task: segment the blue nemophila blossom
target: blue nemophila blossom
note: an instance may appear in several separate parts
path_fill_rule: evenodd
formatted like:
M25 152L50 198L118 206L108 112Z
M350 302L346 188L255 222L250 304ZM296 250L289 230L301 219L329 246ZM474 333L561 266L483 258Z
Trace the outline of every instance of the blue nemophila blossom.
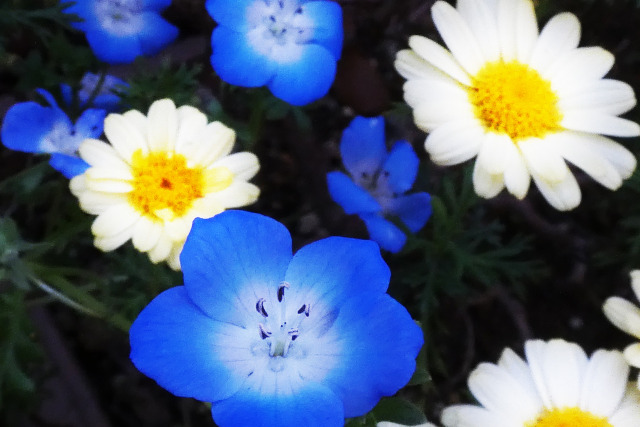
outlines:
M343 132L340 147L343 163L351 177L341 172L332 172L327 175L328 187L332 198L349 214L357 214L364 221L372 240L376 241L382 248L391 252L398 252L406 243L406 236L401 229L385 218L387 216L397 216L411 232L416 232L423 227L431 214L430 195L423 192L404 195L412 186L416 178L419 161L411 145L406 141L397 141L388 154L386 149L385 138L384 121L383 117L367 118L357 116Z
M343 36L341 7L333 1L283 0L207 0L206 8L218 24L212 35L213 53L211 57L212 66L222 80L234 85L249 87L267 86L275 96L293 105L304 105L326 95L335 77L336 63L341 53Z
M39 88L38 93L43 96L49 105L43 106L35 102L27 102L19 103L10 108L5 116L0 133L3 144L10 149L24 152L37 153L51 153L50 165L68 178L81 174L88 168L88 164L77 156L77 150L82 141L87 138L98 138L102 133L106 111L99 109L86 109L75 123L60 109L52 95L46 91Z
M139 56L156 54L169 44L174 41L178 34L178 29L160 16L160 12L171 4L171 0L75 0L75 3L64 11L75 14L82 18L82 22L72 23L75 28L84 32L91 48L98 59L110 64L129 63Z
M125 90L129 85L123 80L110 75L105 75L100 83L101 76L87 71L80 82L80 87L76 94L78 105L81 108L86 108L90 106L96 108L103 109L109 112L116 112L120 107L120 96L115 92L118 90ZM69 84L61 84L60 87L64 102L68 105L73 105L74 101L74 95L73 90Z
M185 285L167 290L154 299L139 315L130 330L131 358L136 367L174 394L211 402L214 421L221 427L343 427L344 418L358 416L369 412L381 397L393 394L408 382L415 368L415 358L423 343L422 332L403 306L386 294L391 272L380 256L378 246L371 241L332 237L305 246L293 255L290 235L283 225L268 217L243 211L227 211L209 219L196 219L180 256Z

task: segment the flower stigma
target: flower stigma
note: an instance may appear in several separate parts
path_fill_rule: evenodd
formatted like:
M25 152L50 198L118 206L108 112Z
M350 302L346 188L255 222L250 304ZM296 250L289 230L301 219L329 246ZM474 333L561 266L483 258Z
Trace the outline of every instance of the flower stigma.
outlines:
M517 61L506 62L498 61L486 64L476 75L473 79L473 86L467 89L470 102L474 107L475 116L479 119L486 130L508 135L515 142L532 137L539 138L560 129L561 114L558 107L558 97L551 87L550 82L541 77L537 71L530 67Z
M534 420L526 423L525 427L565 427L570 426L593 427L613 427L606 417L600 417L584 411L576 407L547 410L540 415Z
M137 150L132 157L132 172L133 178L131 182L133 189L128 195L129 201L134 208L143 214L155 220L171 220L185 215L191 208L195 200L203 197L210 190L219 191L229 186L233 180L233 175L228 169L223 167L206 170L199 168L188 168L186 158L179 154L163 152L154 152L144 155L141 150Z

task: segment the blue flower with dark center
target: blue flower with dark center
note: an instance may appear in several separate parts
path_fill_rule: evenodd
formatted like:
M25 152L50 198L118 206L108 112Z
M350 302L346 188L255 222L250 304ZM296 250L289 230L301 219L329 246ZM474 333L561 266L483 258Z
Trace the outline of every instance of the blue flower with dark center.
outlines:
M174 41L178 34L178 29L160 16L160 12L171 4L171 0L75 0L75 4L67 8L64 12L78 15L84 21L73 23L75 28L84 32L90 46L97 58L104 62L112 64L130 63L138 56L156 54L169 44Z
M403 306L386 294L391 272L380 256L379 247L371 241L332 237L309 244L293 254L290 234L283 225L268 217L243 211L227 211L209 219L195 219L181 255L184 285L167 290L154 299L139 315L130 329L131 359L137 368L176 395L211 402L213 419L220 427L342 427L345 418L363 415L372 409L381 397L391 395L407 383L415 368L415 359L423 343L422 332Z
M84 172L90 166L77 156L77 149L83 140L89 138L98 138L102 133L106 111L99 109L86 109L75 123L60 109L52 95L43 89L38 89L38 93L48 102L49 106L43 106L35 102L27 102L19 103L11 107L6 114L0 132L0 136L4 145L13 150L34 153L51 153L50 165L69 179Z
M105 110L109 112L116 112L120 107L120 96L114 91L128 89L128 84L123 80L110 75L105 75L101 82L100 75L88 72L87 71L80 82L80 87L76 94L78 105L81 108L91 107ZM60 87L64 103L70 106L74 104L74 95L73 90L69 84L61 84Z
M383 117L367 118L357 116L343 132L340 147L343 163L351 177L341 172L331 172L327 175L328 187L332 198L349 214L357 214L364 222L372 240L376 241L382 248L394 253L402 249L406 241L405 233L385 217L396 216L412 232L417 232L424 226L431 214L430 195L424 192L404 195L412 186L416 178L419 161L411 145L406 141L397 141L388 154L386 148L384 122Z
M249 87L267 86L275 96L293 105L303 105L318 99L327 93L335 77L336 63L341 53L343 37L342 24L342 11L339 5L333 1L283 0L207 0L206 8L218 24L212 35L213 53L211 57L212 66L222 80L234 85Z

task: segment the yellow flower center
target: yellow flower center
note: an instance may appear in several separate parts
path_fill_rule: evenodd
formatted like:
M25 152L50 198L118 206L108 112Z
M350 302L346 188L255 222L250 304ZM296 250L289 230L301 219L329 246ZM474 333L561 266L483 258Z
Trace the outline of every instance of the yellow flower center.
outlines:
M468 91L470 101L474 107L474 113L481 121L486 129L498 133L504 133L510 136L514 142L530 137L541 137L550 132L558 131L562 117L557 105L558 97L552 89L550 82L542 78L537 71L524 64L514 61L508 62L498 61L486 64L473 79L473 86Z
M554 409L543 413L534 420L526 424L526 427L612 427L606 417L600 417L584 411L578 408L572 407L573 408Z
M127 194L129 201L133 207L143 214L155 220L171 220L175 218L184 216L191 208L195 200L201 198L206 194L213 191L219 191L229 186L233 180L233 174L225 167L209 169L187 167L187 159L182 155L170 152L155 152L144 155L140 149L132 155L132 181L133 191Z

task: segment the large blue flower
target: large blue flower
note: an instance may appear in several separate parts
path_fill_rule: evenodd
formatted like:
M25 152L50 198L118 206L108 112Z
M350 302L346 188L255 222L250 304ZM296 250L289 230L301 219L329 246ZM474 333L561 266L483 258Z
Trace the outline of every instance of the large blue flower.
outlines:
M75 124L68 117L59 107L51 94L45 90L39 89L38 91L50 105L43 106L35 102L25 102L16 104L9 109L5 116L0 133L3 145L13 150L34 153L51 153L50 165L68 178L72 178L84 172L90 166L77 156L77 150L83 139L99 137L103 131L103 123L107 111L99 109L86 109Z
M406 141L397 141L388 154L385 141L384 118L366 118L357 116L343 132L340 146L343 163L351 177L341 172L332 172L327 175L329 192L334 200L341 205L347 214L356 214L360 216L368 229L371 239L377 242L382 248L391 252L397 252L404 246L406 239L405 232L384 217L390 215L397 216L411 232L416 232L424 226L431 214L430 195L423 192L404 195L412 186L417 174L419 161L411 145Z
M130 330L131 358L136 367L176 395L211 402L213 418L220 427L341 427L345 417L359 416L371 410L382 396L391 395L408 382L415 368L415 358L423 342L422 333L403 306L386 294L390 272L380 255L377 245L370 241L333 237L312 243L292 255L291 238L284 225L262 215L240 211L227 211L209 219L196 219L181 255L185 285L167 290L154 299L140 314Z
M156 54L169 44L174 41L178 34L178 29L160 16L160 12L171 4L171 0L75 0L75 3L64 11L78 15L84 21L73 23L74 27L85 32L89 45L99 60L112 64L131 63L137 56Z
M222 80L234 85L249 87L267 86L275 96L293 105L304 105L326 95L335 77L336 63L341 53L343 36L342 25L342 12L340 6L333 1L285 0L207 0L206 7L210 14L219 24L212 34L213 53L211 57L212 66Z
M121 108L120 97L115 91L119 89L124 90L129 86L125 81L110 75L105 75L101 83L101 77L94 73L86 72L80 83L80 87L76 94L78 104L80 108L84 108L91 107L105 110L109 112L114 112ZM64 102L68 105L73 105L74 101L74 95L73 90L69 84L61 84L60 87Z

